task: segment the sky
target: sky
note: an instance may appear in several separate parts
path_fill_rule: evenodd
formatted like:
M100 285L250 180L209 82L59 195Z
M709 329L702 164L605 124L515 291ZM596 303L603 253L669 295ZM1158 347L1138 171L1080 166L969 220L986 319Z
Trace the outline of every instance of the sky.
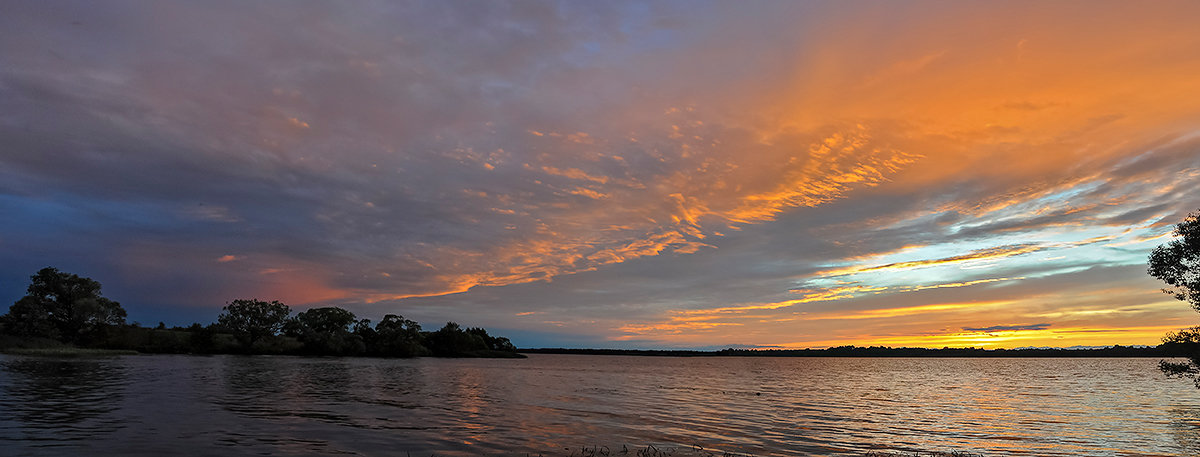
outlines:
M788 348L840 346L1001 347L1157 344L1165 332L1200 323L1200 317L1145 273L1149 250L1172 239L1172 226L1200 207L1200 2L573 1L285 2L15 1L0 4L0 305L21 298L32 274L47 265L94 279L141 324L213 322L226 302L243 297L283 301L295 310L338 305L370 320L397 313L435 329L449 320L508 336L520 347L711 348Z

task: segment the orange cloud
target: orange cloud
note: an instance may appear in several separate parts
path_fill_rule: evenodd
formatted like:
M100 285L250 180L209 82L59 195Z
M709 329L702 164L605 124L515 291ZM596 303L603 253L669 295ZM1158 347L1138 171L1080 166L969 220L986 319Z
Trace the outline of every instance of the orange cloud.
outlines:
M574 195L578 195L597 200L607 198L609 197L609 195L589 189L585 188L576 188L566 191L570 194Z
M287 120L289 124L295 127L306 129L311 126L306 122L302 121L295 117L289 117Z
M859 273L886 270L901 270L931 266L1010 257L1039 251L1045 249L1044 246L1033 244L1000 246L975 250L969 253L956 256L934 259L900 262L874 266L853 266L823 271L814 275L816 276L833 277L849 275Z
M599 176L589 174L581 169L575 168L560 169L550 166L543 166L542 171L552 175L567 177L571 179L591 181L600 184L605 184L609 182L609 177L601 175Z
M947 303L884 309L874 309L857 311L846 313L811 314L803 317L808 320L868 319L887 318L900 316L966 309L974 310L1011 304L1013 301L993 301L987 302Z
M927 259L910 257L937 240L896 240L909 246L880 248L883 253L848 256L832 268L796 280L833 279L859 273L896 273L932 267L1012 258L1050 249L1134 242L1115 235L1087 236L1072 242L1042 240L1020 244L988 238L996 233L1018 233L1030 227L1018 223L1044 215L1036 227L1065 229L1094 223L1090 216L1116 204L1121 192L1097 196L1069 191L1115 181L1108 173L1115 162L1191 130L1200 104L1178 94L1189 93L1200 65L1193 43L1179 36L1184 15L1118 4L1083 19L1059 5L1022 7L969 4L947 9L915 6L926 14L906 16L906 32L883 42L865 39L889 14L842 16L828 26L840 39L782 34L773 46L794 52L773 78L735 78L716 84L686 70L720 52L710 41L673 50L672 66L656 67L666 76L626 97L615 96L579 115L515 127L530 152L506 203L481 211L504 217L511 232L479 244L418 247L434 273L420 289L372 295L372 299L418 297L463 292L479 286L497 286L542 281L651 256L691 254L722 246L720 236L743 225L769 223L789 212L856 198L875 198L897 194L934 195L925 210L855 217L849 224L826 229L835 245L871 229L890 229L930 215L954 213L968 221L962 228L979 230L982 247ZM800 291L798 299L766 302L753 296L711 304L707 310L661 310L662 321L627 325L628 332L698 329L763 312L781 320L799 304L838 301L870 295L957 288L1022 279L1015 276L934 278L912 286L865 284ZM971 310L970 305L931 305L828 314L818 320L866 320ZM464 148L455 158L491 165L490 156ZM892 6L876 5L868 8L886 13ZM1138 234L1136 243L1158 239ZM1170 185L1154 191L1167 196Z
M897 289L903 292L916 291L945 288L967 287L980 284L1008 281L1012 281L1026 279L1023 277L1006 277L1002 278L992 278L967 281L939 284L912 286Z

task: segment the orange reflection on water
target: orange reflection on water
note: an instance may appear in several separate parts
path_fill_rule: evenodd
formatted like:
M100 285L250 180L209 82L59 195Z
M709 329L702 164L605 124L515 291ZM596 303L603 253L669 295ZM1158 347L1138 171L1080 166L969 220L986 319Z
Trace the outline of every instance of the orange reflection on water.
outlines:
M862 346L915 347L922 348L961 347L999 348L1036 347L1110 346L1116 343L1129 344L1147 344L1142 342L1157 342L1166 331L1178 330L1178 326L1151 326L1112 328L1094 327L1090 326L1020 330L1005 330L981 332L963 331L940 334L883 336L865 335L840 339L784 344L780 347L800 348L811 347L817 348L849 345Z

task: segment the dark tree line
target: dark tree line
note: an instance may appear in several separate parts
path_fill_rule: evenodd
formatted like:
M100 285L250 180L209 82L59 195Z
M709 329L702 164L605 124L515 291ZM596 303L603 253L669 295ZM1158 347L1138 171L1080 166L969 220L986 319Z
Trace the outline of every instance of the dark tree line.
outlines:
M491 336L482 328L463 328L451 321L438 331L423 331L419 323L390 313L372 327L370 319L360 319L348 310L336 307L313 308L293 315L289 307L278 301L240 299L227 303L214 324L169 328L160 323L155 329L125 322L126 313L119 303L102 297L99 282L45 267L32 277L26 295L11 306L9 313L0 317L0 347L45 346L64 344L90 348L125 349L153 353L221 353L404 357L432 356L445 357L521 357L507 338Z

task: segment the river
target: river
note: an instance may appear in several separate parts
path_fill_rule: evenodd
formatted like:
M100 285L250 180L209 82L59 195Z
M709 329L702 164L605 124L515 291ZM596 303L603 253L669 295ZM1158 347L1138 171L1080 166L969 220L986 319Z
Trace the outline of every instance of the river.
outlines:
M964 451L990 456L1200 456L1200 391L1184 380L1166 378L1157 371L1155 359L712 358L534 355L526 359L402 359L147 355L91 358L60 358L0 355L0 455L414 455L618 455L651 449L664 455L741 454L807 456L863 456L870 452Z

